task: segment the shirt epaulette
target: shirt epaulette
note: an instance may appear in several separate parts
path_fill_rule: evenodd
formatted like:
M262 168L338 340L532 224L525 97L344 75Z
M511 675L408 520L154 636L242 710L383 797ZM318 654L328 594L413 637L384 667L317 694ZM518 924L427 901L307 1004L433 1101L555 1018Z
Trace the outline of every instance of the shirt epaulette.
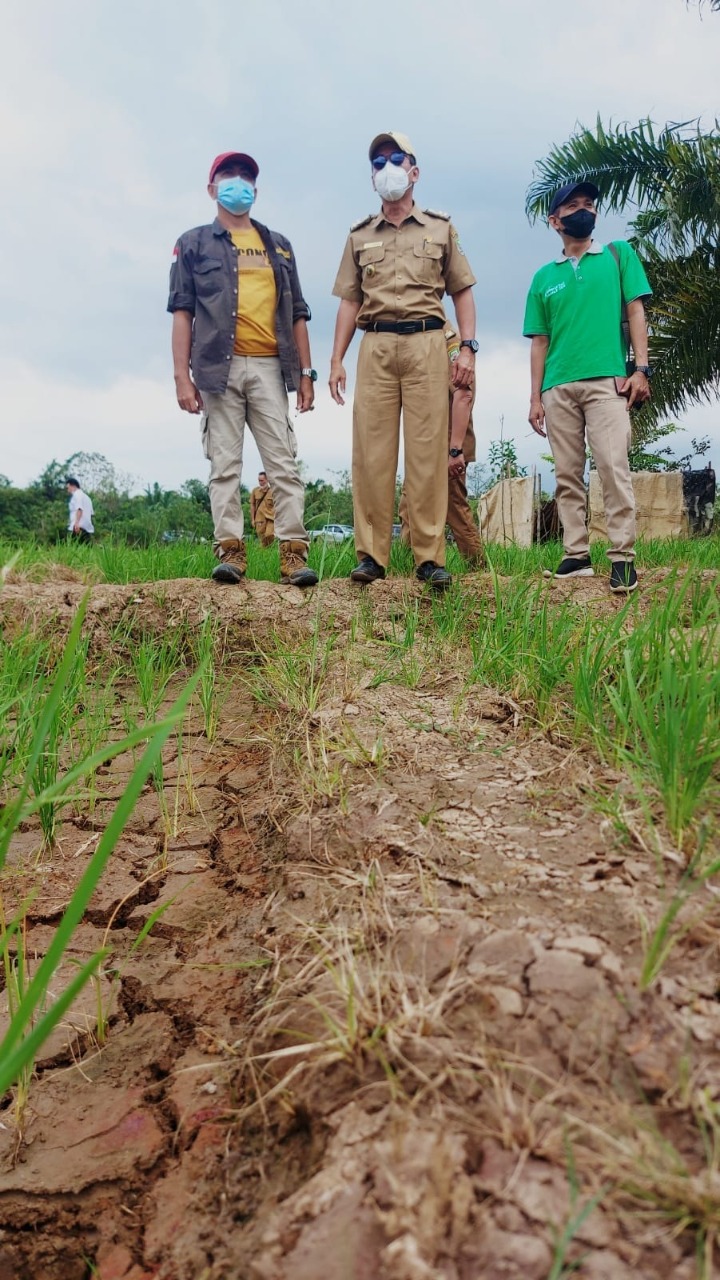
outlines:
M374 215L370 214L363 218L352 224L350 230L354 231L368 224L372 219Z
M451 215L446 212L427 208L422 211L429 216L434 216L446 221L451 221Z

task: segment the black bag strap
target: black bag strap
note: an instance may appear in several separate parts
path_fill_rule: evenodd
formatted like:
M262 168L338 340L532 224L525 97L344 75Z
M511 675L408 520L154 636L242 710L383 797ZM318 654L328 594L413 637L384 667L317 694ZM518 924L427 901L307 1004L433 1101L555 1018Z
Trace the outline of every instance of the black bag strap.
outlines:
M620 258L616 243L610 242L607 247L609 251L615 260L620 277L621 299L621 308L620 319L622 340L625 353L626 363L630 358L630 351L631 347L630 330L627 312L627 306L622 294L622 282Z

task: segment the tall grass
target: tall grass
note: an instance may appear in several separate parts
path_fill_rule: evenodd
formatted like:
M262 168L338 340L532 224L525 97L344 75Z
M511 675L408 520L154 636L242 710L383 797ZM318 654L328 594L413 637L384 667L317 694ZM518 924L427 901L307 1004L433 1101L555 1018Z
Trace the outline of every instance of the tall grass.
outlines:
M209 578L215 563L211 544L185 541L142 548L108 537L91 546L78 545L70 541L48 546L28 540L18 544L0 540L0 563L8 563L14 556L13 574L36 581L51 580L57 576L56 565L65 566L82 580L125 584L183 578ZM636 551L639 570L675 565L700 570L716 570L720 564L720 533L707 538L688 540L640 540ZM488 559L495 572L503 577L532 577L555 566L563 556L561 543L550 542L526 548L493 545L488 548ZM349 574L357 559L353 540L338 545L315 540L310 543L309 562L321 578L341 578ZM265 550L253 536L247 538L248 578L279 581L279 558L277 544ZM415 569L412 553L398 541L392 541L389 570L391 574L411 577ZM447 567L452 574L461 575L468 569L454 544L447 547ZM597 573L607 574L606 544L594 544L590 553Z

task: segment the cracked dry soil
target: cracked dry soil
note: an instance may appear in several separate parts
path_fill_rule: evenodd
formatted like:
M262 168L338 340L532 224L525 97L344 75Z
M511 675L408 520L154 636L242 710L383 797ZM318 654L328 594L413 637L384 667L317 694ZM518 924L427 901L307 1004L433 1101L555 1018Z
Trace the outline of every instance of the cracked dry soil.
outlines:
M177 835L166 845L158 800L148 785L74 941L66 966L109 944L101 995L111 1021L104 1048L95 1037L96 992L89 987L38 1059L22 1143L5 1113L0 1171L0 1280L507 1280L548 1280L563 1230L598 1195L571 1235L564 1263L589 1280L694 1280L700 1254L691 1212L720 1204L719 1157L689 1100L717 1100L720 1077L717 913L696 912L653 989L640 995L641 914L654 921L678 874L669 863L660 889L657 861L640 838L620 837L591 799L598 790L624 787L589 755L548 741L491 689L464 695L461 675L450 667L423 671L413 686L372 682L385 632L413 589L392 580L373 589L372 625L347 643L359 597L341 582L309 594L257 582L223 592L199 581L93 589L86 624L101 645L119 617L159 631L214 610L234 641L218 738L208 746L196 717L187 722L182 762L166 752L166 788L175 806ZM27 951L41 955L125 777L118 761L101 776L94 815L64 816L56 848L38 860L38 830L19 831L2 879L10 906L32 894ZM279 627L290 645L315 627L319 615L325 634L337 633L322 697L311 716L254 702L245 675L257 646ZM81 596L78 585L7 586L0 604L5 631L51 616L66 627ZM588 608L609 608L598 584L576 590ZM151 913L168 904L141 947L132 945ZM490 598L490 585L475 577L472 589Z

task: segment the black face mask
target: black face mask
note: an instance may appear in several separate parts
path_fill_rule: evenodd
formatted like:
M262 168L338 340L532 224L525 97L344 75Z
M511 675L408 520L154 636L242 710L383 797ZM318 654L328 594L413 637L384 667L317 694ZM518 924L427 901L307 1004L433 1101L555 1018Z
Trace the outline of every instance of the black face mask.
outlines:
M586 239L591 235L596 223L596 214L586 209L581 209L560 219L562 228L565 233L575 239L580 240Z

